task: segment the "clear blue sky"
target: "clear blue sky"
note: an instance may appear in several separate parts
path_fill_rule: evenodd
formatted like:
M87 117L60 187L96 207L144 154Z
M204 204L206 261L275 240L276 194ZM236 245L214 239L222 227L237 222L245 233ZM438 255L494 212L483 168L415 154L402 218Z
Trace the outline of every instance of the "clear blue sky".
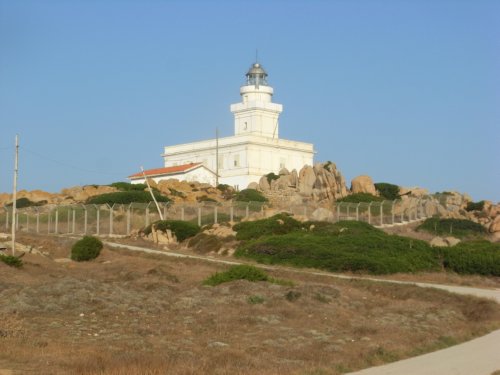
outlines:
M228 105L239 101L239 88L258 48L260 61L268 71L275 101L284 105L279 137L315 143L316 161L332 160L348 180L365 173L376 181L426 187L432 191L455 190L471 194L474 199L500 200L500 1L393 0L297 1L144 1L110 0L22 1L0 0L0 192L12 191L13 147L16 132L21 136L19 189L56 191L69 186L125 180L142 165L146 168L162 167L162 146L212 138L217 126L223 136L233 133L233 120Z

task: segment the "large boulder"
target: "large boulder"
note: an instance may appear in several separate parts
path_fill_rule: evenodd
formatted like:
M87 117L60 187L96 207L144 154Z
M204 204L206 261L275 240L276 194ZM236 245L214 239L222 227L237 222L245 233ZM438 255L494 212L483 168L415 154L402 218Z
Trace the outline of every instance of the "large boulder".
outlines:
M368 193L373 195L377 195L377 192L374 185L373 181L371 177L366 175L362 175L354 178L351 182L351 192L354 193Z
M316 179L316 175L312 166L306 165L300 170L299 175L299 179L298 188L300 193L309 197L312 193L313 187L315 183Z
M333 212L325 208L317 208L311 215L311 219L315 221L332 221L334 220L334 216Z
M496 216L494 220L491 223L488 229L490 233L495 233L500 232L500 215L498 216Z

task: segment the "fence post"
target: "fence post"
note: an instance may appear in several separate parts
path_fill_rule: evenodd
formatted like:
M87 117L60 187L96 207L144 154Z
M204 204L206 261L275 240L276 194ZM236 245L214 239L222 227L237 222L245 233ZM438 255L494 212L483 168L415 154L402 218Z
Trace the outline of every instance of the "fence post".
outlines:
M347 218L345 219L349 220L350 214L350 203L347 203L347 208L346 212Z
M185 208L183 205L181 208L181 220L184 221L185 219Z
M371 208L373 201L371 201L368 206L368 224L371 224Z
M218 213L217 206L215 206L214 209L214 223L217 224L218 222Z
M249 204L247 204L245 214L245 216L248 220L249 214Z
M359 201L356 207L356 221L359 221L359 207L360 203Z
M5 224L7 232L9 229L9 212L10 211L6 210L6 222Z
M109 235L111 236L113 233L113 212L114 204L111 206L109 206L110 211L109 216Z
M72 234L74 234L76 229L76 212L74 206L72 209Z
M230 222L234 222L234 207L231 203L230 210Z
M36 208L36 233L39 233L39 214L40 216L39 210L40 209Z
M149 203L145 210L145 226L149 226Z
M84 211L84 233L86 236L87 232L87 226L88 218L88 214L86 206L83 205Z
M201 226L201 217L202 211L201 207L198 207L198 226L202 227Z
M131 217L131 209L132 203L130 203L127 209L127 216L126 218L127 222L127 226L126 231L127 236L130 235Z
M70 233L70 212L68 209L67 214L67 225L66 232L69 233Z
M100 206L96 206L96 221L97 219L96 228L96 235L99 235L100 233Z
M383 204L385 201L383 200L380 204L380 224L382 227L384 223L383 222Z
M163 206L163 216L166 221L167 219L167 209L168 203L165 203Z
M26 213L26 232L29 232L29 216L27 212Z
M19 230L19 213L16 213L15 217L14 218L14 219L16 230Z
M49 209L48 216L47 231L48 234L50 234L50 229L52 218L52 213Z
M396 224L395 223L395 204L396 202L395 199L392 203L391 211L392 217L392 225Z
M59 219L59 215L58 210L56 207L55 216L55 229L54 233L57 234L58 234L58 229Z

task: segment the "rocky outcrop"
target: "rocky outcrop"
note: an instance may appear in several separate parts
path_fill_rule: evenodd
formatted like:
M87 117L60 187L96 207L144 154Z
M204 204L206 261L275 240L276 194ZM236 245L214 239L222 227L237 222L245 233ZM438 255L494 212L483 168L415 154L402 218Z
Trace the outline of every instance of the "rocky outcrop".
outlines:
M378 194L375 188L374 183L371 177L366 175L362 175L354 178L351 182L351 192L354 193L368 193L374 195L378 195Z
M454 237L444 237L446 238L440 237L435 237L430 241L430 245L433 247L451 247L456 245L461 242L461 240Z
M313 201L319 203L327 203L343 197L347 196L348 192L345 183L345 179L337 169L334 163L329 162L325 163L319 163L314 166L305 166L298 172L295 170L290 171L282 168L277 179L272 176L263 176L258 183L258 190L262 191L272 203L285 203L290 205L301 204L305 202Z
M166 180L163 180L156 184L153 180L147 180L153 188L154 187L170 198L175 202L185 202L192 203L205 201L218 202L226 200L234 191L230 186L226 192L224 192L218 189L209 184L189 181L180 181L176 179L170 179Z

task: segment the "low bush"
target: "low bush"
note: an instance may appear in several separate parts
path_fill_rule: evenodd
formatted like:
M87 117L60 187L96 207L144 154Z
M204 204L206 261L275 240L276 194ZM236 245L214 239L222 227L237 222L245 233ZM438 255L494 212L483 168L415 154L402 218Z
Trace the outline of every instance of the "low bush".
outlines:
M470 237L478 237L483 235L486 233L486 229L481 225L472 221L463 219L443 219L435 217L424 220L422 224L417 227L417 229L438 235L450 235L461 238Z
M347 196L343 198L337 200L337 202L358 203L362 202L360 203L378 202L384 200L384 198L378 197L368 193L356 193Z
M46 200L35 202L30 200L30 199L24 197L22 198L16 199L16 207L19 208L23 208L35 206L40 206L48 203L47 202ZM13 205L13 203L9 203L5 206L12 207Z
M217 236L204 233L199 233L192 237L191 237L188 243L188 247L192 248L192 250L198 253L206 254L211 252L215 252L219 251L222 246L222 242Z
M461 242L455 246L447 248L439 248L438 250L441 254L443 261L443 266L447 269L460 274L475 274L491 276L500 276L500 243L494 243L484 240Z
M302 227L301 223L287 214L282 213L273 216L269 218L255 221L242 222L235 225L233 228L237 233L236 238L239 240L251 240L266 235L280 235L301 229Z
M441 265L435 252L426 242L403 237L388 235L364 223L356 223L347 221L316 228L311 231L297 230L278 236L267 235L240 245L235 253L236 257L244 257L268 264L286 264L299 267L319 268L335 272L344 271L359 272L366 272L377 274L439 270Z
M375 183L374 185L376 189L380 194L380 198L381 197L387 200L395 200L399 198L399 194L400 190L399 186L393 184L387 183Z
M150 234L152 230L152 226L154 225L156 229L165 232L169 229L174 233L178 241L181 242L188 238L192 237L199 233L201 229L198 225L191 222L178 220L159 220L148 226L142 230L142 233L146 235Z
M71 252L71 259L77 261L86 261L94 259L98 257L103 247L102 242L98 238L91 236L84 236L81 240L77 241L72 247Z
M143 184L139 183L140 184L134 184L127 182L115 182L113 183L108 185L108 186L113 187L121 191L143 191L147 188L147 184ZM155 189L154 187L153 190Z
M16 268L20 268L23 264L22 260L20 258L10 255L0 254L0 261L8 265Z
M214 286L219 285L219 284L236 280L246 280L254 282L259 281L268 281L269 279L268 275L263 271L253 266L245 265L236 265L230 267L227 271L221 272L217 272L205 280L203 284Z
M103 194L91 197L87 200L86 204L107 204L111 205L116 204L144 203L148 203L153 201L150 193L146 191L139 191L131 190L129 191L123 191ZM158 202L168 202L172 201L169 198L154 192L155 197Z
M468 202L466 207L466 211L482 211L484 207L485 202L483 199L482 201L476 202Z
M271 172L266 175L266 178L269 184L271 184L272 181L275 180L279 179L280 176L275 174L276 173Z
M201 195L203 196L199 196L195 199L199 202L210 202L217 203L217 200L214 199L209 197L206 195Z
M247 298L247 302L250 304L260 304L265 302L265 301L264 297L257 295L252 295Z
M235 197L236 202L237 201L244 202L267 202L268 200L258 191L254 189L244 189L237 193Z

